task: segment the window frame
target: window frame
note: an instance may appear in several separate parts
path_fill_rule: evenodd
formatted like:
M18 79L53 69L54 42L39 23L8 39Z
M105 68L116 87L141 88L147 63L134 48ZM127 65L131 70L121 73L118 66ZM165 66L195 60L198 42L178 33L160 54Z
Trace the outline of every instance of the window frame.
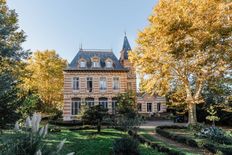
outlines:
M147 105L147 113L148 112L152 112L152 105L152 103L148 102ZM149 108L148 107L150 107L150 111ZM151 106L148 106L149 105L151 105Z
M86 89L90 92L94 91L93 90L93 77L86 77ZM91 88L87 88L90 87L90 84L87 83L90 82L91 81ZM90 80L90 79L91 79L92 80Z
M105 77L100 77L99 80L99 89L102 91L107 90L107 78ZM104 81L105 83L105 88L104 86ZM106 80L101 80L101 79L105 79ZM101 84L103 84L103 88L102 85ZM101 83L102 81L103 83Z
M80 78L78 77L72 77L72 90L77 91L80 89Z
M112 89L115 90L120 90L120 78L118 77L113 77L112 81L113 79L112 85ZM118 80L118 87L115 87L115 78L119 79Z
M81 107L81 100L79 99L72 99L71 104L71 115L78 115L80 113Z

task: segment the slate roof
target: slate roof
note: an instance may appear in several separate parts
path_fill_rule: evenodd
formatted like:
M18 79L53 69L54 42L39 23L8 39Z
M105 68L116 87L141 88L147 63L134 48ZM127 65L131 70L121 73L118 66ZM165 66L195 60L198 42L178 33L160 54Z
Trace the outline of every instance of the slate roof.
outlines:
M76 56L74 58L65 70L65 71L72 70L84 70L88 71L89 70L107 70L124 71L128 71L128 69L124 68L119 61L112 51L113 50L88 50L80 49ZM91 67L92 63L91 62L91 58L94 58L92 57L96 57L100 58L100 66L99 68L95 68ZM87 67L85 68L79 68L78 65L78 60L82 58L84 58L87 62ZM105 61L108 57L109 58L113 61L113 68L106 68L105 65Z
M122 50L121 53L122 51L124 55L124 59L128 59L128 51L131 51L131 48L128 40L126 35L125 34L124 38Z

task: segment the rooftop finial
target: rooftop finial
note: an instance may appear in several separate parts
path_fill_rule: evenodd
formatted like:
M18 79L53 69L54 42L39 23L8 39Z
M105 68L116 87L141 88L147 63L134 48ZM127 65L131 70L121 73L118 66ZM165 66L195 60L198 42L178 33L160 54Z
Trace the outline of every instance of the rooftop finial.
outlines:
M124 33L125 37L127 35L125 30Z
M80 50L82 50L82 42L79 47Z

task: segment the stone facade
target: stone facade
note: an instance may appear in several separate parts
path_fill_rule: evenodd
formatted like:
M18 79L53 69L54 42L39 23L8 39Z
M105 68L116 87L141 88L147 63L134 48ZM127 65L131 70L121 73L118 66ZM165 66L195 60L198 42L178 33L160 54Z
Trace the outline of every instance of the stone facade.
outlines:
M157 95L154 95L152 96L145 93L138 93L137 96L137 102L138 112L142 114L148 115L152 115L158 113L166 112L167 107L166 104L166 99L165 97L161 97Z

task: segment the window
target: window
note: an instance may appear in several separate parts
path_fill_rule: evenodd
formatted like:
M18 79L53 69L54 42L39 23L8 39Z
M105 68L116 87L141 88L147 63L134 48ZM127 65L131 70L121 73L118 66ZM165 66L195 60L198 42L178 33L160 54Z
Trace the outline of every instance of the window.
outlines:
M117 101L116 99L112 99L112 114L115 114L116 113Z
M90 107L94 106L94 98L86 98L86 104L89 108Z
M73 90L79 90L79 77L73 77L73 79L72 83L73 81L72 86Z
M108 60L107 62L106 60L106 68L112 68L112 62Z
M81 104L81 100L79 99L72 99L72 115L78 115L80 112Z
M147 112L152 112L152 103L147 103Z
M159 112L161 109L161 103L157 103L157 111Z
M137 106L138 110L139 111L141 112L142 110L142 104L140 103L139 102Z
M100 90L106 90L107 88L107 84L106 77L100 77Z
M83 59L80 63L80 67L82 68L86 67L86 63Z
M99 98L99 105L102 106L102 107L107 109L108 107L108 105L107 98Z
M113 77L113 88L114 90L118 90L119 88L119 77Z
M93 84L92 77L87 77L87 88L88 92L92 92L93 86Z
M100 65L99 61L93 61L93 65L92 63L93 67L100 67Z

